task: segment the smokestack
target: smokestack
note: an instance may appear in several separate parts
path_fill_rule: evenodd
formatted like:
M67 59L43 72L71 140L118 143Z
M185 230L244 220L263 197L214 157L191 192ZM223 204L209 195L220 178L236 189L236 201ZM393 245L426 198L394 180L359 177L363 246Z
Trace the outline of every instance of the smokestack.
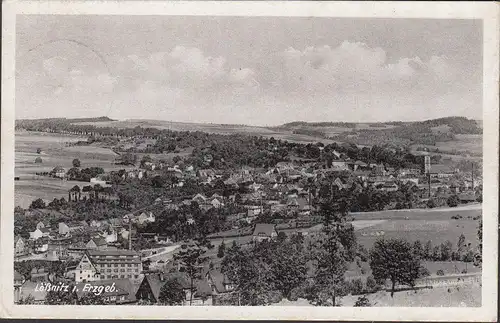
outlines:
M472 161L471 163L472 166L471 171L472 186L472 190L474 190L474 165Z
M129 250L132 250L132 237L131 222L132 222L130 218L129 221Z

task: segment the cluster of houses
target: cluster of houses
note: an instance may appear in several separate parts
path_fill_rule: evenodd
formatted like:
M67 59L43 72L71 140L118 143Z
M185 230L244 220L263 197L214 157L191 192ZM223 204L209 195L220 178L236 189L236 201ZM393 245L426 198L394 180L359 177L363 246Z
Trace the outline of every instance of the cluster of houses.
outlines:
M103 220L93 220L88 223L85 221L59 222L56 228L43 221L39 221L33 231L29 232L29 238L26 239L20 236L15 236L15 255L17 259L25 258L32 254L45 254L45 258L58 259L72 258L81 256L84 251L90 249L103 249L116 248L119 244L119 240L126 240L129 238L130 230L134 230L130 224L141 225L155 222L155 215L151 212L146 211L137 215L127 214L120 218L111 218Z

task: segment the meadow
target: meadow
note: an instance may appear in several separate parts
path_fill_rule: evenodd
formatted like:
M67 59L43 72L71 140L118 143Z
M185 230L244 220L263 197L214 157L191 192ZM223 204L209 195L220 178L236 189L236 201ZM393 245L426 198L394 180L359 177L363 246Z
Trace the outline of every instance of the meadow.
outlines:
M479 284L469 284L462 286L446 287L442 287L430 289L422 289L415 291L400 291L395 293L393 299L388 291L380 291L376 293L366 295L372 306L381 307L480 307L482 298L481 287ZM284 300L272 306L312 306L306 299L299 299L295 301ZM348 295L340 299L341 306L350 307L354 305L359 296Z
M72 161L76 158L81 161L81 167L102 167L107 171L125 168L131 168L120 165L114 165L115 153L109 149L95 146L68 146L69 143L86 140L84 137L46 133L26 132L16 132L15 137L15 165L14 176L19 177L19 180L15 181L15 206L28 207L32 200L40 198L50 202L54 198L67 197L68 190L75 185L82 185L82 182L70 181L65 181L47 177L37 176L36 172L50 172L55 166L61 166L67 170L72 167ZM34 163L37 157L42 158L42 163ZM42 150L40 154L36 153L38 148Z

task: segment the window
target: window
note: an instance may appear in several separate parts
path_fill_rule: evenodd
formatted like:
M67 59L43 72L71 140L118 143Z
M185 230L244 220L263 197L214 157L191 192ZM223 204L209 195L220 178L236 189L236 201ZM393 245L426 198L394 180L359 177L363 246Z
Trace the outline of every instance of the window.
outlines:
M124 278L124 275L120 275L120 278Z
M125 264L121 264L120 267L125 267Z
M133 265L129 264L128 263L127 267L131 267Z
M80 270L80 274L82 274L82 270Z

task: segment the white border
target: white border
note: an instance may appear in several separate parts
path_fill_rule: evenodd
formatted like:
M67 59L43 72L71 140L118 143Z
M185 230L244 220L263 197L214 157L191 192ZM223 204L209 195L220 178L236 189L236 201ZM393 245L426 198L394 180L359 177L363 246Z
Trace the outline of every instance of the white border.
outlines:
M136 2L132 1L117 2L105 1L47 1L43 2L19 1L4 1L2 11L2 47L1 184L1 193L0 250L1 261L0 272L0 317L23 318L76 318L171 319L226 319L363 320L383 320L406 321L414 320L437 321L497 321L498 225L498 120L499 19L497 3L448 2L246 2L187 1L171 2L149 1ZM484 34L483 62L484 66L483 111L484 140L483 149L484 198L483 207L484 236L482 302L482 308L365 308L279 307L187 307L101 306L13 306L13 245L14 173L14 125L15 23L15 14L90 14L137 15L207 15L230 16L258 16L375 17L400 18L483 19Z

